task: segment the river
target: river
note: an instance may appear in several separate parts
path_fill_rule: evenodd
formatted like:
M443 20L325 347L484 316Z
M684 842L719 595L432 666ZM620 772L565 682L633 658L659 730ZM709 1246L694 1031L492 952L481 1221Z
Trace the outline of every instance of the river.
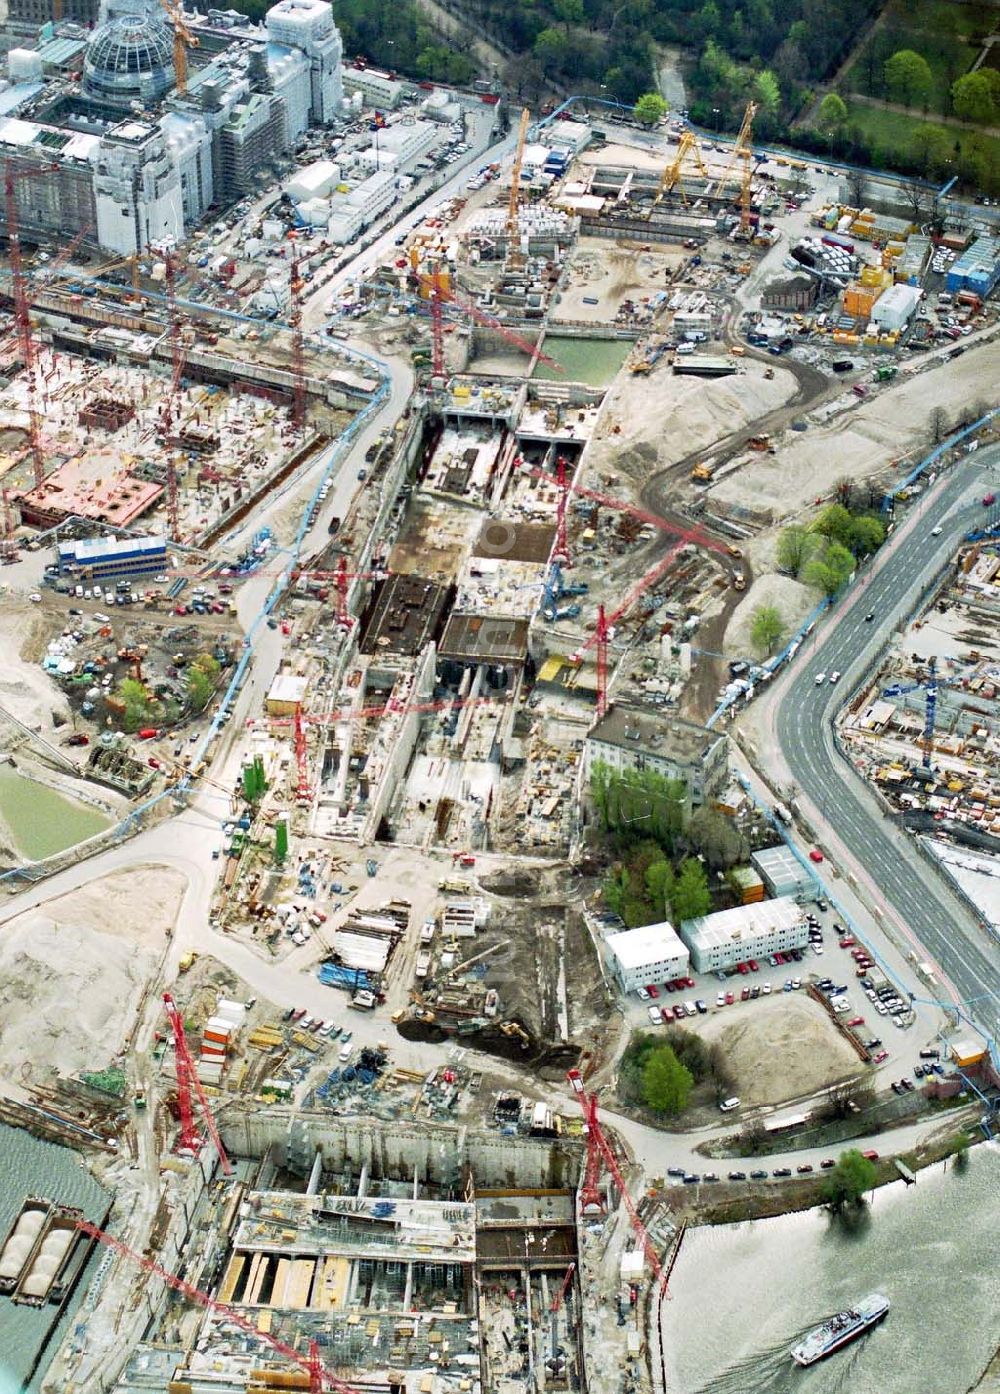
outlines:
M988 1144L973 1149L965 1172L939 1166L919 1173L916 1185L907 1189L902 1182L880 1189L858 1221L849 1224L821 1209L743 1224L692 1229L685 1236L670 1286L673 1296L662 1308L668 1394L923 1394L966 1394L1000 1344L1000 1269L996 1255L997 1196L1000 1185L1000 1144ZM808 1330L858 1298L875 1291L883 1292L893 1304L887 1320L850 1346L806 1371L793 1365L787 1349Z

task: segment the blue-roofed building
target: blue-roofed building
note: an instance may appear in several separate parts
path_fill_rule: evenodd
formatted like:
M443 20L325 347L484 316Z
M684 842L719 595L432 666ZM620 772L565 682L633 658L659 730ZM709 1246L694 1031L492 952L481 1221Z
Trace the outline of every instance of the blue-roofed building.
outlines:
M992 292L1000 281L1000 238L992 236L979 236L952 264L947 273L947 291L952 294L962 291L970 291L984 299Z
M146 536L147 537L95 538L59 542L57 546L57 562L60 574L101 581L155 573L163 570L167 563L166 542L164 537Z

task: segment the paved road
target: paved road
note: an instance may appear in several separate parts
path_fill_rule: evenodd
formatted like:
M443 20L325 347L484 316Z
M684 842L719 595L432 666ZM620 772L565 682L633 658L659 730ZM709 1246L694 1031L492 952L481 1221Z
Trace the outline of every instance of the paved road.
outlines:
M983 519L980 498L987 463L1000 461L1000 449L964 459L934 491L917 515L909 520L862 585L858 585L813 638L807 655L798 656L790 678L777 693L774 729L785 764L804 798L812 805L811 817L818 829L826 825L854 863L867 873L889 915L933 957L977 1021L995 1038L1000 1032L1000 949L969 911L928 868L906 833L885 821L859 775L835 750L832 735L833 715L888 641L896 624L914 608L921 588L947 560L966 531ZM839 686L815 684L816 673L837 670L844 675ZM941 536L932 538L931 529L941 523ZM873 611L876 619L869 623L864 616Z

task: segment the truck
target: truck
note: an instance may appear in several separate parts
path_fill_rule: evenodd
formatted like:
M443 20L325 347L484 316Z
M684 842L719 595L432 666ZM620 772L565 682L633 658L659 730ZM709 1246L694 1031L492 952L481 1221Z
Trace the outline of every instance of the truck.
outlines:
M792 814L788 807L783 803L778 802L773 805L773 812L776 818L789 827L792 822Z
M178 965L178 972L183 973L188 972L200 955L195 951L187 951L180 959Z
M417 954L415 969L415 976L419 979L425 978L429 972L431 961L431 955L429 950L423 950Z
M740 571L734 571L732 581L735 590L743 592L746 588L746 581L744 573Z

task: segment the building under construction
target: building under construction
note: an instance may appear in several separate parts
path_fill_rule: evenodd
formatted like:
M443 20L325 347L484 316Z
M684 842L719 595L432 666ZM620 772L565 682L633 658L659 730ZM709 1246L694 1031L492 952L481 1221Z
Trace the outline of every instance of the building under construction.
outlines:
M415 1124L401 1131L364 1118L347 1124L272 1112L223 1122L224 1142L243 1158L240 1180L202 1194L181 1260L189 1278L219 1305L207 1313L193 1307L182 1324L171 1305L159 1313L116 1386L118 1394L138 1394L155 1387L226 1394L310 1387L309 1353L347 1385L444 1394L473 1390L581 1389L583 1348L575 1188L581 1153L578 1145Z

